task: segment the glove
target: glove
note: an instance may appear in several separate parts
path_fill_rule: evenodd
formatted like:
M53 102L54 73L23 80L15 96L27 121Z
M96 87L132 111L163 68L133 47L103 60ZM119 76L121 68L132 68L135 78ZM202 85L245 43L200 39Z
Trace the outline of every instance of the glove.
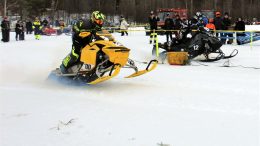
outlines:
M96 35L97 30L96 29L92 29L91 32L91 34Z

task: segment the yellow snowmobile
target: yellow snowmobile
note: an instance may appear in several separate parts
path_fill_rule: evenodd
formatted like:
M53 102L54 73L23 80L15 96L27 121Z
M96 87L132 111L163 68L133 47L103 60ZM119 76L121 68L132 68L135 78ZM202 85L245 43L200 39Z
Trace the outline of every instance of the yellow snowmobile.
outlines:
M106 38L105 40L97 40L87 45L83 48L81 52L80 61L76 64L68 69L69 74L62 74L59 68L52 71L51 75L56 77L69 79L78 82L89 84L96 84L110 79L114 77L119 74L120 70L123 68L132 68L136 72L124 78L130 78L142 75L155 69L157 65L157 60L151 60L148 64L145 70L139 71L135 65L134 61L128 58L129 56L130 49L123 46L116 42L111 34L102 32L97 34L99 37ZM83 33L79 35L85 35Z

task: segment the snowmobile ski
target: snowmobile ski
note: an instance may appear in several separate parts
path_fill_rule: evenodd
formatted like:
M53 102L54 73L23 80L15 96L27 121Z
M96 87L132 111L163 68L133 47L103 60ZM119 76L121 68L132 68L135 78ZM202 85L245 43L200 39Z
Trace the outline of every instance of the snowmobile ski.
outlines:
M139 76L149 72L155 69L158 63L158 61L156 60L151 60L148 64L145 70L140 70L142 71L135 70L136 72L124 78L130 78Z
M215 58L209 58L208 55L205 55L206 59L204 60L199 60L202 62L213 62L223 59L224 55L222 52L221 54L220 54Z
M109 73L109 75L100 77L101 78L98 78L95 80L89 83L86 84L96 84L110 79L118 75L120 71L121 67L120 68L120 64L114 64Z
M215 52L213 53L218 53L219 55L215 58L212 59L208 57L208 53L206 56L205 54L206 60L199 60L202 62L212 62L217 61L223 59L228 59L234 57L238 54L238 50L236 49L232 51L229 56L225 56L225 55L220 49L219 52Z
M238 50L236 49L234 49L230 54L229 56L224 56L223 60L224 59L228 59L234 57L238 54Z

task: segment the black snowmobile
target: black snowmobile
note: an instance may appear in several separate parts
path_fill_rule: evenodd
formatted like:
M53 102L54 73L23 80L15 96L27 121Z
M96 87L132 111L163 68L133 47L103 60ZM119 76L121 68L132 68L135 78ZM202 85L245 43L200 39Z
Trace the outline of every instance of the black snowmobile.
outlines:
M163 51L160 51L159 58L160 56L161 60L165 60L166 58L166 53L169 52L187 52L188 54L188 59L191 60L197 57L198 56L202 55L206 58L202 60L199 61L207 62L211 62L216 61L222 59L232 58L238 54L238 50L235 49L230 55L226 56L220 48L221 48L222 44L220 40L216 37L208 30L203 27L201 27L195 30L191 27L185 27L180 30L178 38L179 37L182 39L176 39L169 43L166 42L162 44L160 43L159 42L158 47L159 49L163 49ZM152 53L154 56L156 53L156 46L154 46ZM214 58L210 57L210 54L216 54L214 55L215 57Z

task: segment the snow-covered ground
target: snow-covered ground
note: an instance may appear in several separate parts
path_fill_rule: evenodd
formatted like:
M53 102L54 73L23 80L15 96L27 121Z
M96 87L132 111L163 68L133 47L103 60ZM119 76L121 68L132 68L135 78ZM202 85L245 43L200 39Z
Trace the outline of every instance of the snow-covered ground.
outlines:
M34 40L32 35L26 37L26 41L15 41L12 33L11 42L7 43L0 42L0 146L133 146L156 146L160 145L181 146L260 146L259 109L260 87L260 70L241 67L260 67L260 42L254 42L253 46L247 45L239 46L227 45L222 47L225 52L230 52L234 49L238 49L239 53L236 57L229 60L231 65L240 67L221 67L226 60L210 63L203 63L204 65L194 62L189 66L171 66L167 64L161 64L153 71L145 75L136 78L128 79L122 78L131 73L127 71L122 71L119 76L101 84L81 87L45 82L51 70L59 66L62 60L71 48L71 37L66 35L58 36L43 36L41 40ZM118 34L114 34L117 40L131 49L131 58L140 61L147 61L152 58L151 53L152 46L148 44L149 38L142 32L130 32L129 36L122 37ZM165 37L160 36L160 41L165 41Z

